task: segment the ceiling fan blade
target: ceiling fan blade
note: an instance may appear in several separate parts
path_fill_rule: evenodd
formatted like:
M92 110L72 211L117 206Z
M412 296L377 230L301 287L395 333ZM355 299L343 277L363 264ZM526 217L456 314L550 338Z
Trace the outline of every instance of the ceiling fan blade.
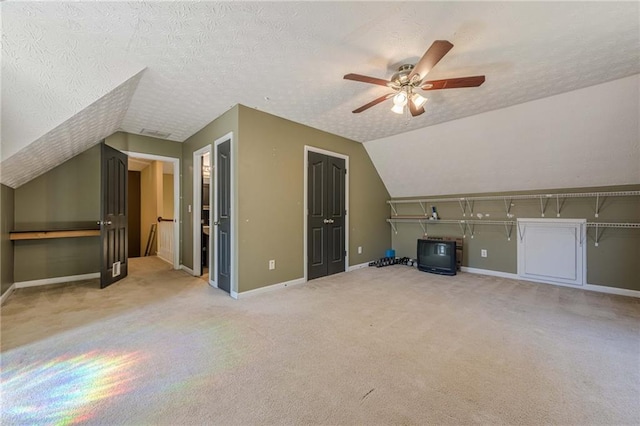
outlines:
M412 70L408 77L410 81L415 74L419 75L419 80L424 79L428 72L453 48L453 44L445 40L436 40L429 48Z
M364 111L386 100L395 95L395 93L391 93L382 96L356 109L357 110L351 111L354 113L359 113Z
M412 101L409 101L408 104L410 112L413 117L420 115L426 111L422 105L420 108L416 108L416 107Z
M435 90L456 88L473 87L477 87L483 84L485 80L485 76L472 76L470 77L466 77L446 79L439 80L427 81L423 82L421 89L424 90Z
M348 80L352 80L361 82L373 84L385 86L389 86L391 82L387 80L356 74L351 73L344 76L343 78Z

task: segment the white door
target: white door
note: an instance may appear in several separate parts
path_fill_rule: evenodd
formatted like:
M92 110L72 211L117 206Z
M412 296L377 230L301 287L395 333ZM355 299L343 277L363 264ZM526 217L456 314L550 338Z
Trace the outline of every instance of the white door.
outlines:
M158 247L157 256L170 263L173 263L174 253L173 254L174 246L174 221L163 220L158 223L158 235L157 239Z
M586 264L586 220L582 219L518 219L518 276L523 279L551 283L577 285L584 285L586 274L585 268Z

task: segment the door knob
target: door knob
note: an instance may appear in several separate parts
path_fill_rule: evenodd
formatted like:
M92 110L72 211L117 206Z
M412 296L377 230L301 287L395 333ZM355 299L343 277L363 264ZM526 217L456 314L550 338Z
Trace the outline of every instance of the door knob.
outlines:
M325 224L326 224L330 223L328 219L324 219L323 222Z
M219 225L219 221L214 221L213 224L214 226L218 226Z

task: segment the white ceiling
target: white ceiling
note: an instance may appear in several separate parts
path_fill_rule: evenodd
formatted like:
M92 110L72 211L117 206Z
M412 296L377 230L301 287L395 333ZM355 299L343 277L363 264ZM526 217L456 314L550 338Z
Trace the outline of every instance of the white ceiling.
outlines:
M183 141L238 102L285 118L362 142L376 139L640 73L640 3L636 2L181 2L2 2L2 182L10 185L4 163L18 154L29 155L32 145L145 69L128 104L107 113L121 116L117 127L133 134L145 129L170 133L169 140ZM341 79L344 74L357 73L388 79L400 63L416 62L435 39L449 39L455 46L428 76L433 79L483 74L488 78L482 87L429 92L426 113L410 120L390 112L390 101L357 115L350 111L387 92L385 88Z

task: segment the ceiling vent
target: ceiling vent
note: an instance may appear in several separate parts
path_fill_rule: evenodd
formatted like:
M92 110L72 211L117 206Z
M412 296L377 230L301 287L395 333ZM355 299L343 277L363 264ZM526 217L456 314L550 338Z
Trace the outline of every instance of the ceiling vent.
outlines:
M140 133L143 135L149 136L157 138L167 139L171 134L171 133L162 132L157 130L145 129L143 128Z

